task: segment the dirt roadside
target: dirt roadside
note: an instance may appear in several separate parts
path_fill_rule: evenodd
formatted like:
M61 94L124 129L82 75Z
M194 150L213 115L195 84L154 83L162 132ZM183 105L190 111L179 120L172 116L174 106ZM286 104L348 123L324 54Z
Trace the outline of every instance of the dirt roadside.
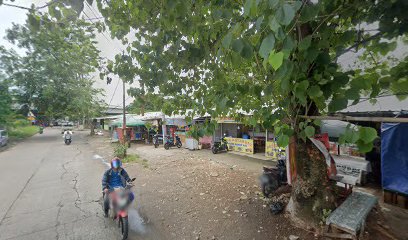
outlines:
M146 223L153 224L155 231L159 231L163 239L290 239L296 236L300 239L315 239L314 234L291 226L289 219L284 214L278 215L272 215L268 210L266 203L260 196L257 179L264 163L250 160L246 158L225 153L214 155L209 150L193 151L174 148L167 150L161 147L155 150L153 146L143 145L132 145L127 153L139 155L139 163L125 164L125 168L131 176L137 177L135 190L137 209L144 218ZM106 137L89 137L89 142L94 151L106 159L110 159L113 153L112 146Z

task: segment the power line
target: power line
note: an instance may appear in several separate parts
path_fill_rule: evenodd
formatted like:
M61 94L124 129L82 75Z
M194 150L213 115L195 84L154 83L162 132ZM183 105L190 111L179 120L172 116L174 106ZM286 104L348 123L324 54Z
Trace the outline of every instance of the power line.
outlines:
M120 79L118 79L116 86L114 90L114 92L109 103L109 107L110 106L113 99L116 93L116 91L120 82Z
M101 33L104 37L107 40L111 42L114 46L118 50L122 52L124 50L120 48L122 47L117 46L117 45L112 39L107 37L104 33L105 32L101 32ZM86 6L87 6L90 11L91 11L95 18L98 18L99 17L94 11L92 6L90 5L85 1L84 1ZM89 19L92 19L85 13L87 12L83 11L84 15ZM93 23L93 21L91 20L90 21Z
M87 6L91 11L95 17L100 17L98 16L97 15L94 11L95 10L95 11L97 10L92 7L94 6L90 5L87 1L84 1Z

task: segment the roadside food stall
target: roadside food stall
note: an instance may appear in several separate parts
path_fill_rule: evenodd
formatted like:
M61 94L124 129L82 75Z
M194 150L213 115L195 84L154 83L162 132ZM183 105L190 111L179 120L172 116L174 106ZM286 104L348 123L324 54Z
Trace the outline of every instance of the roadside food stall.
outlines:
M179 135L180 138L183 144L185 143L186 134L185 133L185 129L187 125L186 122L185 117L181 116L166 116L165 121L166 128L167 130L166 135L174 138L175 134Z
M271 159L277 159L278 157L277 153L282 154L279 147L278 149L275 139L274 139L273 134L268 134L267 130L262 128L259 124L255 126L249 126L242 123L232 118L225 117L223 118L217 118L218 129L216 129L215 138L214 136L215 141L219 141L225 133L229 147L233 151L250 154L260 154L265 157Z
M164 117L165 115L161 112L147 112L143 115L145 116L140 116L139 118L146 123L146 127L150 125L150 129L148 129L148 136L146 139L146 143L151 143L153 142L153 138L155 134L158 134L159 138L159 142L161 143L163 142L163 138L162 138L165 127L165 125L163 125Z
M233 151L238 152L249 154L254 154L254 144L253 139L250 139L249 135L249 131L248 127L232 118L226 117L217 118L218 127L215 132L214 141L220 141L225 134L229 149Z
M126 134L130 139L132 141L140 141L146 138L147 136L147 130L145 126L145 122L131 115L127 115L126 118ZM111 123L111 126L113 130L112 139L113 141L117 140L122 139L122 130L123 118L119 118Z
M187 137L186 139L186 143L188 144L187 148L192 149L209 149L211 148L214 136L211 134L209 135L205 135L199 138L197 143L197 141L191 137ZM211 120L211 116L207 113L203 115L205 116L197 116L193 118L192 125L199 125L203 126L204 124L210 122ZM186 134L189 130L189 126L187 127L186 128Z
M368 173L372 172L371 163L365 159L365 155L358 152L358 147L354 144L339 144L338 140L341 135L345 133L347 127L352 128L358 127L355 125L347 122L336 120L323 120L322 123L320 136L328 149L335 163L338 175L346 179L350 182L354 184L366 184L366 177Z

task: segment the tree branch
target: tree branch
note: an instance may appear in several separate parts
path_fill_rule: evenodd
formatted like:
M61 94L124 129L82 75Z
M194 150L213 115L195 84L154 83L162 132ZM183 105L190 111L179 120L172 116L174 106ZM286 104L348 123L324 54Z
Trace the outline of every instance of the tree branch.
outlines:
M356 43L348 48L345 49L339 53L336 57L336 59L345 53L353 49L370 41L380 37L382 34L383 33L379 32L373 35L368 38L364 39L363 40Z
M60 1L61 0L53 0L55 1L50 1L50 2L45 4L45 5L38 7L36 7L36 10L38 10L49 6Z
M47 7L52 4L56 3L61 0L56 0L52 1L42 6L34 8L34 9L31 8L18 5L6 3L3 3L4 7L5 6L13 7L25 10L37 10Z
M4 7L5 6L13 7L25 10L33 10L33 9L22 6L11 4L7 3L3 3Z

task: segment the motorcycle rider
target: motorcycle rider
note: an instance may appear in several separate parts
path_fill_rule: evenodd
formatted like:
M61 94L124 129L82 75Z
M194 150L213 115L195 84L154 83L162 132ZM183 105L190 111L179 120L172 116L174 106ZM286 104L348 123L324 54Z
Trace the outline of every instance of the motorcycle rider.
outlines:
M68 130L65 130L63 136L63 137L65 140L67 135L72 136L72 131Z
M126 171L122 168L122 164L121 160L117 157L116 157L111 160L111 168L106 171L105 172L102 179L102 184L104 203L104 213L106 218L108 216L109 204L109 194L114 188L119 187L125 187L127 183L127 182L131 182L131 180L128 175ZM133 201L134 197L134 195L131 191L129 194L129 198L130 202L129 203Z

